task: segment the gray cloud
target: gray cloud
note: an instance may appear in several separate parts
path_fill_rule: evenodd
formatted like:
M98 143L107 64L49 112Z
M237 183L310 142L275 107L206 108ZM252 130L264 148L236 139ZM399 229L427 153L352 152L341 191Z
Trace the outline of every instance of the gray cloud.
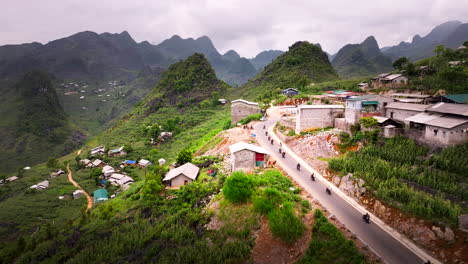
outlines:
M263 50L272 49L286 50L294 41L303 40L321 44L323 48L329 52L334 53L345 44L362 42L368 35L374 35L381 46L393 45L409 40L416 34L425 35L436 25L451 20L459 20L465 23L468 16L468 1L464 0L409 0L330 0L326 1L304 0L291 0L287 1L273 0L185 0L165 1L143 0L134 1L120 0L44 0L40 1L16 0L3 3L0 12L0 44L12 44L38 41L43 43L86 30L98 32L119 32L126 30L138 41L148 40L153 43L157 43L176 34L185 38L205 35L210 37L221 53L231 49L238 51L242 56L251 57Z

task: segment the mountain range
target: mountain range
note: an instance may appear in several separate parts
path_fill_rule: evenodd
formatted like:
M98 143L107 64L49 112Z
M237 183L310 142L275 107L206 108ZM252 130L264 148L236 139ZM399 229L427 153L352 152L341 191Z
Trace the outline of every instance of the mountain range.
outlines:
M416 35L413 37L411 42L402 42L395 46L381 48L384 55L390 57L393 61L401 57L406 57L413 61L415 61L430 57L434 55L434 50L437 45L443 45L449 48L455 49L468 39L468 23L463 23L459 21L449 21L435 27L430 33L423 37Z

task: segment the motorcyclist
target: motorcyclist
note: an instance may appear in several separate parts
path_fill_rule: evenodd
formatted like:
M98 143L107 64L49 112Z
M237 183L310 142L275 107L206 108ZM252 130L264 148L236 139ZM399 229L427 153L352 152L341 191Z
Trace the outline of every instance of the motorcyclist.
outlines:
M285 154L286 154L283 150L282 155L282 157L285 158Z
M331 191L327 186L326 190L327 194L329 194L330 196L331 192Z
M280 147L279 149L279 153L281 154L282 153L282 149Z
M263 129L266 129L266 126L264 124Z
M315 181L315 177L313 172L310 177L312 181Z
M300 166L301 167L299 163L297 165L297 170L300 170Z
M273 138L271 141L272 146L274 143Z
M370 216L367 211L366 214L363 215L363 219L367 222L371 221L370 220Z

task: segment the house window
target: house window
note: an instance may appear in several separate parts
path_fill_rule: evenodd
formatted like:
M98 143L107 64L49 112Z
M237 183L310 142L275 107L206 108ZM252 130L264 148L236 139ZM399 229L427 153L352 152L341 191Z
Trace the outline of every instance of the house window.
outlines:
M394 112L391 112L390 114L390 118L393 119L394 117Z
M184 185L187 185L188 184L188 180L184 180Z
M434 135L437 135L438 131L439 130L434 130Z

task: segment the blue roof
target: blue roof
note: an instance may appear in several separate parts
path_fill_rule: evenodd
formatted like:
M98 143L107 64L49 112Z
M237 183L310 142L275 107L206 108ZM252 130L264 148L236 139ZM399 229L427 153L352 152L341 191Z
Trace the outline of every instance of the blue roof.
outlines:
M124 162L127 164L133 164L137 162L134 160L125 160Z
M453 101L457 103L462 103L460 104L467 103L468 103L468 94L447 94L449 95L445 95L441 96L444 97Z

